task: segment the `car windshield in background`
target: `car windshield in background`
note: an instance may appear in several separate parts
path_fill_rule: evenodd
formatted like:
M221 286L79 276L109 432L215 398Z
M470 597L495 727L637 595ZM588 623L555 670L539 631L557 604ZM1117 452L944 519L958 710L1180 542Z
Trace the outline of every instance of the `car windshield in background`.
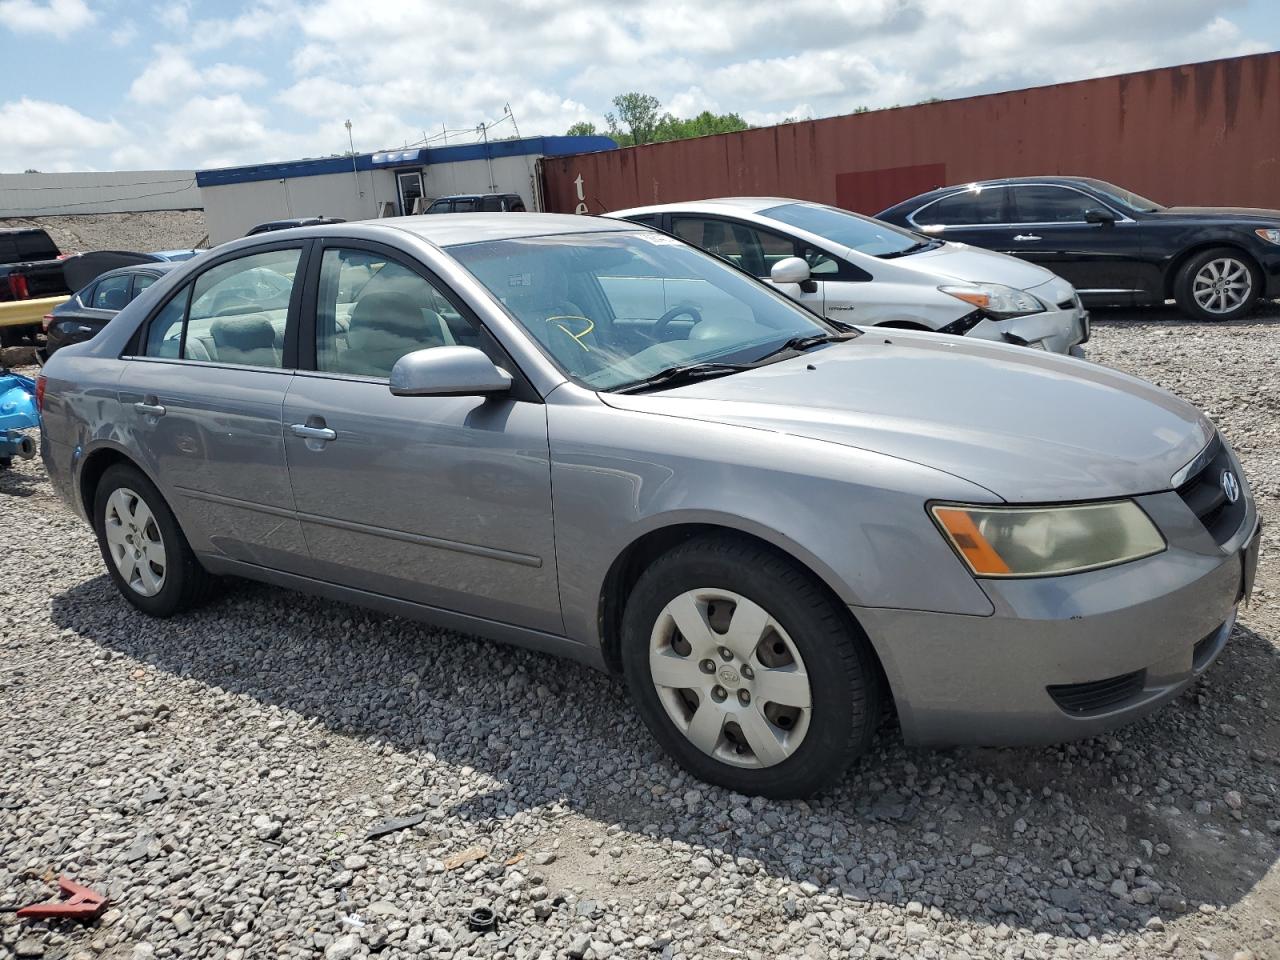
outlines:
M592 389L609 391L631 386L677 368L698 364L750 364L765 359L793 339L829 334L833 331L814 315L719 260L664 234L653 232L604 232L504 240L454 246L448 251L493 294L569 376Z
M1087 179L1083 182L1092 189L1107 198L1117 202L1139 212L1154 212L1164 209L1164 206L1131 191L1108 182L1092 179Z
M879 257L893 257L937 244L902 228L833 207L807 203L789 203L760 211L761 215L804 230L868 255Z

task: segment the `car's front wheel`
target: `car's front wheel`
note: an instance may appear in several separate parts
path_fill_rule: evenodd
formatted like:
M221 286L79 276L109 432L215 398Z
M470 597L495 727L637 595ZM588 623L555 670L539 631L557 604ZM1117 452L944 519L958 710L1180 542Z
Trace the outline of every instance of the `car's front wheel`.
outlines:
M807 571L781 554L749 540L728 536L693 539L658 559L640 577L627 603L623 618L622 651L627 683L643 718L658 740L682 765L700 779L743 793L782 798L807 796L839 780L852 760L866 750L880 717L879 672L869 643L839 604Z
M138 468L125 464L115 464L104 472L95 491L93 520L101 551L110 576L125 599L147 614L158 617L167 617L193 606L206 597L211 585L211 577L199 564L168 505L154 484Z
M1238 319L1251 311L1261 294L1262 278L1253 262L1236 249L1223 247L1208 250L1194 256L1183 265L1176 278L1174 294L1179 308L1192 319L1204 321L1221 321Z

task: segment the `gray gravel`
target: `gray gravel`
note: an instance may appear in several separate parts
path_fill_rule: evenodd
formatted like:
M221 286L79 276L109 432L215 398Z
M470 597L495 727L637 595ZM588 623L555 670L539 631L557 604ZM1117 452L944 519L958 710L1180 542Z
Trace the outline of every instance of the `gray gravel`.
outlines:
M768 803L705 786L684 775L655 748L617 684L571 664L252 584L236 584L195 615L166 623L147 620L115 596L88 531L54 499L37 460L0 477L0 668L0 906L46 898L59 871L111 895L110 911L88 928L21 923L0 912L0 956L137 958L213 957L810 958L1280 957L1280 800L1279 555L1275 533L1266 541L1254 604L1208 679L1151 719L1104 738L1045 750L907 751L888 722L875 749L835 793L807 803ZM1090 356L1165 384L1207 409L1237 445L1272 531L1280 530L1280 311L1244 323L1209 327L1183 323L1167 312L1099 318ZM465 914L483 902L502 916L496 935L469 933ZM421 822L373 840L365 833L388 819L416 815Z

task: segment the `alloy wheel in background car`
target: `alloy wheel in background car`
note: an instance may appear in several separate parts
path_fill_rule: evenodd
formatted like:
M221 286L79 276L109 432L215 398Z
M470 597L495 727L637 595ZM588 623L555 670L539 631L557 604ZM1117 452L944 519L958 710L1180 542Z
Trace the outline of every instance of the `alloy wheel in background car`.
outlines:
M1179 307L1193 318L1214 321L1235 319L1249 312L1256 302L1260 286L1255 267L1238 252L1229 248L1217 248L1195 255L1180 271L1176 292Z

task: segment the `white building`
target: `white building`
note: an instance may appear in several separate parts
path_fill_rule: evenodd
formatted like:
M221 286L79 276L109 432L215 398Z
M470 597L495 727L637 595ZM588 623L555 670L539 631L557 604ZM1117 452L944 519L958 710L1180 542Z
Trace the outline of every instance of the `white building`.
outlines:
M559 156L617 148L613 140L600 136L551 136L402 150L197 171L196 180L200 189L211 245L242 237L252 226L266 221L311 216L336 217L351 221L413 213L437 197L457 194L516 193L530 211L542 209L537 160L543 156Z

